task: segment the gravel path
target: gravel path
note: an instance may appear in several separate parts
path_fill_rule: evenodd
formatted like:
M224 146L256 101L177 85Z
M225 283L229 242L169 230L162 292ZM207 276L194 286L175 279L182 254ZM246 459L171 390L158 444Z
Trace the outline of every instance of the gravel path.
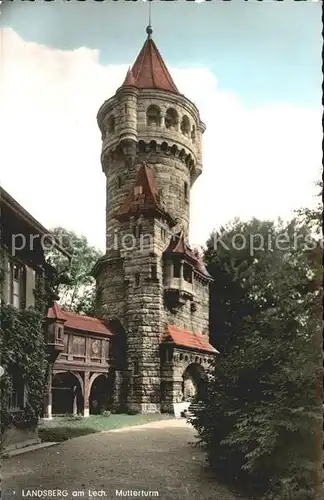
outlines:
M158 498L164 500L234 500L238 498L217 483L205 466L203 455L201 451L191 446L190 442L194 441L194 430L183 420L167 420L143 425L79 437L55 446L3 460L1 473L2 477L2 497L6 500L16 500L24 498L82 498L86 499L101 498L112 500L123 498ZM30 490L38 490L37 494Z

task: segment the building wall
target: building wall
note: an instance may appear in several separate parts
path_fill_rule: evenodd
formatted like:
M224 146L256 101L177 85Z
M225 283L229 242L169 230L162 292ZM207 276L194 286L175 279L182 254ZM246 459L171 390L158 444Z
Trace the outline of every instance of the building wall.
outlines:
M11 292L13 277L12 278L11 264L16 263L21 269L21 275L19 280L20 294L21 301L20 302L21 307L27 308L30 307L35 307L35 296L34 292L36 284L36 274L35 269L27 265L18 258L14 258L7 252L5 248L1 248L1 255L0 264L2 277L1 284L1 296L5 304L12 304L12 299Z

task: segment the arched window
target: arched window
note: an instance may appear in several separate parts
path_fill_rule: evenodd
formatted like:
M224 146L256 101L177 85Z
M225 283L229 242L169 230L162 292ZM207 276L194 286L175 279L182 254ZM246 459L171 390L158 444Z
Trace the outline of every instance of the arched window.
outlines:
M156 141L152 140L151 142L150 140L149 147L151 152L156 152L157 146L157 145Z
M145 151L145 142L141 140L138 143L138 149L140 153L144 153Z
M182 149L179 154L179 158L181 161L185 161L186 153L184 149Z
M195 143L196 137L196 130L194 124L192 127L191 134L191 138L193 143Z
M186 182L184 182L184 196L185 200L188 200L188 183Z
M111 115L108 120L108 133L114 133L115 131L115 117L112 115Z
M159 108L155 105L151 105L147 110L147 125L150 126L160 126L161 122L161 113Z
M177 126L178 122L178 115L175 109L171 108L169 108L166 113L165 118L165 125L167 129L174 128Z
M190 124L189 119L186 115L184 116L183 116L181 124L181 131L184 135L188 135L189 137L190 131Z

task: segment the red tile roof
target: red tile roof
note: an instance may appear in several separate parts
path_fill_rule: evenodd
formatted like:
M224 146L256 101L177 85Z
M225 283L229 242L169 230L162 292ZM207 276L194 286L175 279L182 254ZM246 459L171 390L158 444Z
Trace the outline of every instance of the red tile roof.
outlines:
M130 216L147 211L153 211L168 217L170 217L163 209L160 203L160 197L158 192L154 174L154 170L150 167L143 163L141 167L139 168L135 182L124 202L115 215L116 219L121 219L126 216ZM139 188L137 192L135 188Z
M47 317L53 319L58 319L64 321L64 326L78 330L87 331L93 333L101 334L106 335L112 335L112 333L109 329L104 321L100 319L78 314L71 312L64 311L54 302L54 306L49 309Z
M198 260L196 256L189 246L186 244L183 231L178 232L180 233L174 235L171 239L169 245L165 251L167 253L172 253L181 254L185 256L190 257L188 258L196 263L199 261Z
M196 251L191 249L185 241L184 232L182 231L172 237L168 247L165 251L165 253L174 254L179 254L185 257L188 257L193 264L196 270L206 277L211 279L211 275L208 272L203 261L203 257Z
M170 341L177 345L177 346L186 347L193 349L215 353L219 353L209 342L207 337L187 330L181 329L172 325L167 325L167 328L161 339L162 342L166 341Z
M48 314L47 317L64 321L66 321L66 319L62 311L56 302L54 302L53 306L48 310Z
M206 268L204 261L200 258L198 258L198 263L197 261L196 269L202 274L207 277L212 279L212 277Z
M123 86L135 86L135 81L131 68L129 68L123 84Z
M164 90L176 93L180 93L179 92L153 40L149 34L135 62L132 67L128 72L123 85L132 85L140 89L157 89Z

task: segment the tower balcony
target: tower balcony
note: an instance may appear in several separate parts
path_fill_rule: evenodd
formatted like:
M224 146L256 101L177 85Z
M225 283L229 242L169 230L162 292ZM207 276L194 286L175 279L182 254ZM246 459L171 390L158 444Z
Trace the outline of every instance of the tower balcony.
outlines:
M189 283L183 278L172 278L171 280L164 284L164 292L165 302L168 308L171 312L175 312L189 301L194 304L195 295L193 283Z
M52 322L49 320L47 320L47 352L52 362L56 360L59 354L64 351L64 326L63 322L55 321L57 322Z
M174 277L172 278L166 282L165 287L165 291L171 291L169 292L178 291L185 297L186 297L191 300L195 297L194 287L193 283L188 282L183 278L178 278Z

